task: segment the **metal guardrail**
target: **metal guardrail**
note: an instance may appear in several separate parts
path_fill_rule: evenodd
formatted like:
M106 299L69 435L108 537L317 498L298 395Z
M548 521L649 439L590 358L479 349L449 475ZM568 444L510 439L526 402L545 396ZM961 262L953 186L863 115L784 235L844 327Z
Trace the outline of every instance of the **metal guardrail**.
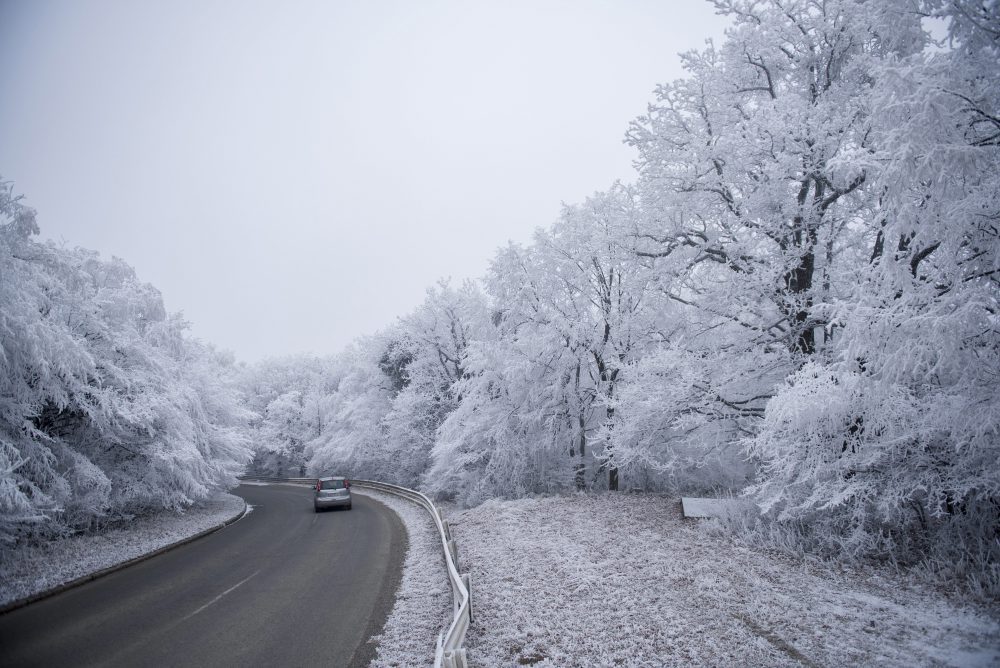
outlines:
M472 620L470 579L468 574L459 574L457 546L451 534L450 527L440 511L427 496L417 491L396 485L374 481L350 479L353 486L373 489L405 498L423 507L431 514L441 539L449 578L453 593L453 620L446 632L439 634L435 656L435 668L468 668L467 654L463 645L468 628ZM296 483L315 485L317 478L286 478L246 475L239 478L259 481Z

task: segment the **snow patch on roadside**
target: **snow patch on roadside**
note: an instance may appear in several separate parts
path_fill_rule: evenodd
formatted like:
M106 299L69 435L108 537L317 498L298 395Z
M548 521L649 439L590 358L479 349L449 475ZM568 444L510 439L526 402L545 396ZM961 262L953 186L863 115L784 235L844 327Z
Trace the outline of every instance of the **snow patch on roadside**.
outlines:
M385 504L400 516L408 532L408 548L395 604L380 635L374 637L368 642L377 643L376 656L370 665L374 668L387 668L433 666L438 635L446 630L451 621L452 596L440 538L433 520L425 509L409 501L387 494L354 486L351 492L369 496Z
M474 621L466 640L471 662L485 666L677 666L700 665L837 666L983 666L1000 664L1000 610L966 604L892 574L850 571L796 561L731 544L693 521L682 519L677 499L627 495L575 496L488 502L449 517L473 581Z
M77 535L53 541L40 546L21 546L13 550L0 550L0 606L37 594L152 552L224 523L244 511L245 504L243 498L224 493L179 513L167 512L136 518L124 526L96 534Z

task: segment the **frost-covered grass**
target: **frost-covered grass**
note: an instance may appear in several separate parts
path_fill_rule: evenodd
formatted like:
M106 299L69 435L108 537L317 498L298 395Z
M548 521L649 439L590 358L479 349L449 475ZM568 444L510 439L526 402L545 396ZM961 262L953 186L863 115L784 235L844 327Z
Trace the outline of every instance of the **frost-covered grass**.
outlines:
M353 493L368 495L387 505L400 516L408 533L408 548L401 580L394 605L381 634L369 640L377 644L376 657L370 665L377 668L390 667L416 668L433 665L438 635L450 625L452 596L440 539L434 524L426 510L409 501L372 490L353 487Z
M242 498L223 492L180 513L166 511L136 518L124 526L93 534L81 534L48 542L38 546L20 546L15 549L0 550L0 606L52 589L66 583L145 555L219 525L242 513L246 506Z
M678 501L661 497L624 495L576 496L489 502L449 516L467 568L471 570L474 621L466 642L473 663L483 666L613 666L768 665L988 666L1000 664L1000 610L972 604L889 573L852 572L733 545L695 521L682 518Z

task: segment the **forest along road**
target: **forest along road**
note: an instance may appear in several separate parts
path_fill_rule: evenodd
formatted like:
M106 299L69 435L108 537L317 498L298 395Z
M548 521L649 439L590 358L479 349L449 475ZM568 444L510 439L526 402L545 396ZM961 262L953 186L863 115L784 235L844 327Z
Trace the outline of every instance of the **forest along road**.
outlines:
M366 642L382 626L394 601L406 548L406 530L393 510L365 496L354 495L353 509L314 513L311 488L287 485L241 486L235 491L254 507L249 515L218 532L118 572L0 616L0 665L205 666L365 666L374 655L374 647Z

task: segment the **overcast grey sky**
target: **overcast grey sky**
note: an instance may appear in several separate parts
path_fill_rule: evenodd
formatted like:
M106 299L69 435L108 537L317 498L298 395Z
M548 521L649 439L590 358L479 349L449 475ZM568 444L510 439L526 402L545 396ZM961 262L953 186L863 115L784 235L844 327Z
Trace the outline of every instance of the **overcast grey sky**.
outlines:
M681 77L677 53L721 37L725 24L708 2L632 0L259 2L233 1L0 0L0 174L38 210L43 236L122 257L162 291L168 309L184 311L196 336L233 351L243 360L301 352L334 353L359 335L376 331L415 307L436 279L481 277L496 248L510 240L529 241L533 229L553 222L562 202L576 202L619 179L632 180L632 151L621 142L629 120L643 112L656 83Z

